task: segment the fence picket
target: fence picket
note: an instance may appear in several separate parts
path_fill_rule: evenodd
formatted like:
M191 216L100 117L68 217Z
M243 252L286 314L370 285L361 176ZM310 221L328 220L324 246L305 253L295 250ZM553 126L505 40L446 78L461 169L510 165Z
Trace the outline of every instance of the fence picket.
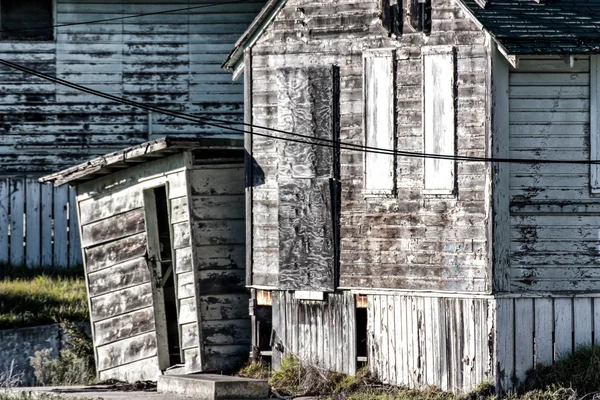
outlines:
M25 236L26 240L25 255L26 255L25 262L28 267L41 267L40 236L41 211L40 198L40 185L35 178L26 178L25 182L26 200L26 217Z
M40 223L41 245L41 265L44 267L51 267L53 262L53 239L52 235L53 223L53 187L50 185L41 185L41 219Z
M9 203L10 195L8 181L7 177L0 179L0 263L5 264L9 262L9 238L8 231L10 214L9 213Z
M9 180L10 196L10 263L15 266L23 265L25 260L24 257L24 223L25 203L24 180L19 178Z
M54 188L54 242L53 265L55 268L68 266L68 206L68 187L64 186Z

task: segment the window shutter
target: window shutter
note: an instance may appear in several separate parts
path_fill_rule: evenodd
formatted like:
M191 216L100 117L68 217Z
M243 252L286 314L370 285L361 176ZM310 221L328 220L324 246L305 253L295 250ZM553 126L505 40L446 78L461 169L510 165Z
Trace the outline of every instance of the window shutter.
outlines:
M391 150L395 150L395 115L394 94L395 90L394 67L394 50L383 50L381 51L369 51L364 53L363 60L364 72L363 76L364 88L364 118L365 146ZM365 156L365 188L366 194L393 194L395 189L395 158L393 154L388 155L366 151Z
M454 87L455 61L454 48L446 46L424 48L422 53L423 63L423 116L425 153L429 154L455 156L455 91ZM424 165L424 187L426 192L433 194L452 194L455 188L455 161L432 158L425 158Z
M591 55L590 58L590 160L594 161L600 159L600 55ZM600 164L590 164L590 187L592 193L600 193Z

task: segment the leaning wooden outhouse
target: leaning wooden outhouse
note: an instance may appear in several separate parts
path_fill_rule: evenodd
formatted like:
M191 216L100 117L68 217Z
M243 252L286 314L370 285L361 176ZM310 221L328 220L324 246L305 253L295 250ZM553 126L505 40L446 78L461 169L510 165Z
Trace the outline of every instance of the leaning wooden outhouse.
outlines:
M183 373L230 370L247 358L250 346L249 297L245 288L245 255L243 142L237 140L204 138L200 139L164 138L116 152L42 178L40 182L52 182L56 185L68 184L76 188L77 210L89 300L91 324L99 379L154 380L160 375L172 371Z

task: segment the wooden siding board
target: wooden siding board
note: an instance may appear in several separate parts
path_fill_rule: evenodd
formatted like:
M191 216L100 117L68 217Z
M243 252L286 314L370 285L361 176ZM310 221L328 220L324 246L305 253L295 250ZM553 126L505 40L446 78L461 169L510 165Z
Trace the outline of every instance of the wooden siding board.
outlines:
M94 329L95 335L94 344L96 347L136 336L141 334L150 332L154 330L154 309L150 307L142 309L119 316L94 323Z

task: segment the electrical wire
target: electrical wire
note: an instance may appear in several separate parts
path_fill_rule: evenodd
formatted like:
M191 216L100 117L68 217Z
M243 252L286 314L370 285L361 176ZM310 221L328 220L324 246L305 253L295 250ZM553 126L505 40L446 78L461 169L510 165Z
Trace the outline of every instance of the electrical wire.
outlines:
M179 112L145 104L99 91L39 72L29 68L1 59L0 64L43 79L80 91L120 103L180 119L222 129L233 132L303 144L315 145L340 149L387 155L415 158L470 162L514 163L525 164L566 164L595 165L600 164L600 160L564 160L481 157L436 154L389 149L360 145L331 139L317 138L307 135L236 121L229 121ZM227 126L228 125L241 125L256 129L279 133L301 138L306 140L271 135L259 132Z
M144 17L146 16L159 15L179 12L212 7L222 5L254 2L257 0L232 0L230 1L225 1L192 6L181 8L164 10L160 11L146 13L142 13L124 16L93 20L61 24L39 26L30 28L8 29L0 30L0 33L13 32L29 31L53 28L60 28L64 27L82 25L102 23Z

